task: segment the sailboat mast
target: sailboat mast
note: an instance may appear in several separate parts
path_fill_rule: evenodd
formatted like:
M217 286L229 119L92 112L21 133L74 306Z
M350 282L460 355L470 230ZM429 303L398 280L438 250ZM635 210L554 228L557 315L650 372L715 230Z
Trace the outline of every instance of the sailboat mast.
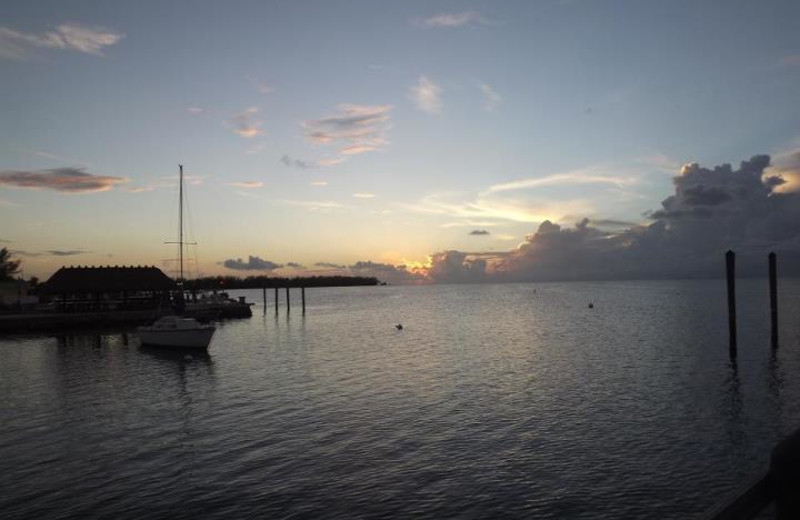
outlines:
M180 271L179 283L182 283L184 278L183 263L183 247L184 243L183 238L183 166L179 163L179 242L178 240L179 248L179 273Z

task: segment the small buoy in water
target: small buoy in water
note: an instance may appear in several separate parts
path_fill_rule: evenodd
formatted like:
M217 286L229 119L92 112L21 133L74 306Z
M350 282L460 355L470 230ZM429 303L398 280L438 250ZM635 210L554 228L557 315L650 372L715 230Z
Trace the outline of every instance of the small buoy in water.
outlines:
M590 302L588 306L589 309L594 308L594 307L593 303Z
M402 324L399 324L395 325L395 327L397 330L403 330L403 326Z

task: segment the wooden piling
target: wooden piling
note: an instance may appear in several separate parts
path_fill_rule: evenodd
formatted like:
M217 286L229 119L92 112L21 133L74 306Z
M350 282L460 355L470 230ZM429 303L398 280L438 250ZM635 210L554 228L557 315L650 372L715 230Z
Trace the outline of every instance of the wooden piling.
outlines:
M735 253L729 249L726 254L727 297L728 301L729 327L729 353L732 360L735 360L737 355L736 305L735 290Z
M302 312L304 315L306 311L305 296L305 287L301 287L302 310Z
M290 289L287 285L286 290L286 297L287 315L290 311Z
M771 342L772 348L777 348L778 344L778 312L777 289L777 279L776 254L772 252L768 255L769 275L770 302L771 320Z
M266 315L267 305L267 295L266 286L262 287L263 295L263 314Z
M279 305L278 293L278 289L276 286L274 290L274 294L275 312L276 316L278 315Z

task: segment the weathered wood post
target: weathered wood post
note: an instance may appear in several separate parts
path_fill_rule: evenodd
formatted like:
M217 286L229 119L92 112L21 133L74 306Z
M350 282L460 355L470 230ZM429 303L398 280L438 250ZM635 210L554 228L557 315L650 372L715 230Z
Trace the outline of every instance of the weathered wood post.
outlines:
M275 286L274 293L275 313L277 317L279 310L279 299L278 294L279 290L277 286L276 288Z
M796 493L800 486L800 429L777 445L773 451L771 456L769 477L772 483L776 502L776 518L779 520L800 519L800 493Z
M286 289L286 299L287 311L287 315L290 311L290 287L287 286Z
M305 297L305 286L301 287L302 309L302 313L305 314L306 310Z
M266 287L264 286L262 287L263 297L263 314L266 315L267 307L267 294Z
M776 256L775 252L771 252L768 257L769 273L770 302L771 318L771 342L772 348L777 348L778 344L778 311L777 288L777 279Z
M729 353L732 360L735 360L737 355L736 316L735 279L735 253L729 249L726 254L727 297L728 302L729 326Z

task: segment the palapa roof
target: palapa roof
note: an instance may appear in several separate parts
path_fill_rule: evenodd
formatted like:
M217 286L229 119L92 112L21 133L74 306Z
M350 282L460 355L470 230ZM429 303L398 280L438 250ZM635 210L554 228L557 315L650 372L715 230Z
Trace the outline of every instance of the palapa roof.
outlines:
M129 291L168 291L176 288L176 283L168 277L159 269L153 266L119 266L89 267L79 266L77 267L62 267L47 280L41 288L42 292L50 294L69 293L103 293Z

